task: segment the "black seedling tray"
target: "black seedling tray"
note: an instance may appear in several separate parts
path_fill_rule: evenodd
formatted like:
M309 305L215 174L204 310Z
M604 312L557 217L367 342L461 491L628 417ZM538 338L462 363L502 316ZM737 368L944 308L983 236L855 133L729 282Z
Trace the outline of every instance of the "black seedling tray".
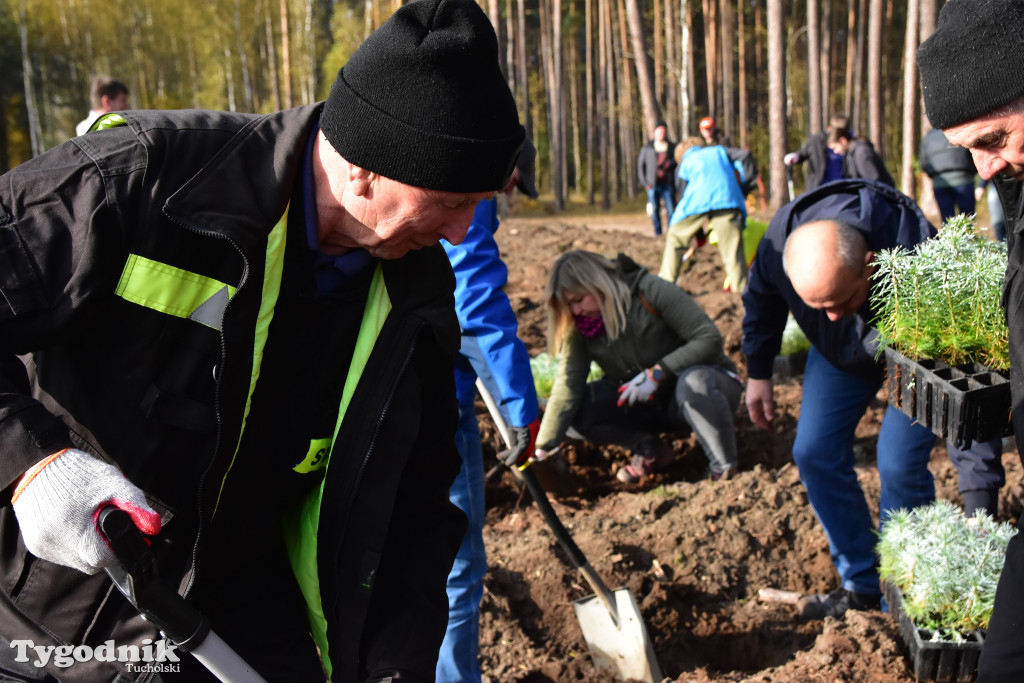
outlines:
M929 428L938 436L949 440L959 447L969 447L972 441L984 441L1008 435L1010 431L1010 383L1006 376L980 364L974 363L952 366L937 360L914 361L888 347L885 351L887 368L886 375L889 403L919 423Z
M965 636L966 643L931 642L932 632L927 629L918 628L905 612L902 594L900 590L889 582L884 580L883 585L890 612L898 621L902 638L908 649L907 656L914 675L918 681L933 681L937 683L970 683L976 679L978 663L984 641L984 632L976 631Z

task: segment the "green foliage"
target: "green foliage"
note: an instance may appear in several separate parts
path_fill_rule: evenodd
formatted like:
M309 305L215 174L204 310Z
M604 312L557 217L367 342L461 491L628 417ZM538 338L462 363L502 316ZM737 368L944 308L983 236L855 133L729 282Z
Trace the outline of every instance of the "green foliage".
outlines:
M919 244L912 250L897 248L879 251L875 255L871 303L877 315L874 321L881 338L880 351L890 345L910 359L932 358L943 360L952 365L976 361L997 370L1008 369L1008 333L1001 304L1002 287L1007 260L1005 243L993 241L974 232L974 215L958 215L948 221L936 237Z
M790 356L800 353L809 351L811 346L810 342L792 315L789 315L783 334L782 345L780 351L781 355Z
M553 357L546 353L541 353L531 359L530 363L536 391L539 398L546 399L550 397L551 391L558 370L558 357ZM603 376L603 372L597 364L592 362L588 377L588 381L596 380Z
M902 590L905 610L917 626L934 631L932 639L961 642L964 634L987 627L992 611L996 586L1003 565L1007 543L1017 532L1011 525L997 522L989 515L980 512L975 519L967 519L959 508L947 500L938 500L931 504L909 511L902 509L892 512L882 529L877 547L880 558L880 576Z

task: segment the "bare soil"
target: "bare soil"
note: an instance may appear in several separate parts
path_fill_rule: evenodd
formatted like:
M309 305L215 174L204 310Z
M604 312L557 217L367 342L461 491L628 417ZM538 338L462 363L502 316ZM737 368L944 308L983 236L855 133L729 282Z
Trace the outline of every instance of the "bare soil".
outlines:
M824 534L811 509L790 453L801 400L801 376L776 377L777 418L771 433L754 428L741 404L736 416L741 473L731 481L715 482L702 478L707 462L693 436L662 435L678 454L670 468L631 486L616 481L615 472L629 460L627 451L568 440L558 457L535 466L560 518L590 562L611 588L627 587L637 600L665 679L682 683L775 683L836 682L908 683L915 680L895 621L889 613L850 611L842 620L804 621L791 603L760 600L759 591L771 588L803 594L828 591L839 585ZM485 538L489 556L481 623L481 665L488 682L609 681L592 663L571 603L593 592L569 563L528 495L522 495L511 474L500 470L488 483ZM509 271L508 294L519 319L520 335L534 355L546 350L543 289L551 262L566 249L586 249L611 255L622 252L657 273L664 239L654 237L648 218L641 214L628 216L505 218L497 237ZM740 349L743 306L738 294L721 290L724 276L716 249L708 245L697 252L695 265L680 281L722 331L726 351L744 372L745 364ZM857 427L858 477L869 502L877 509L878 481L874 448L887 397L881 391ZM1022 470L1015 449L1004 454L1008 483L1001 493L999 518L1016 523L1023 505ZM956 476L942 445L936 446L931 461L938 496L960 503ZM499 438L482 402L477 401L487 469L493 466Z

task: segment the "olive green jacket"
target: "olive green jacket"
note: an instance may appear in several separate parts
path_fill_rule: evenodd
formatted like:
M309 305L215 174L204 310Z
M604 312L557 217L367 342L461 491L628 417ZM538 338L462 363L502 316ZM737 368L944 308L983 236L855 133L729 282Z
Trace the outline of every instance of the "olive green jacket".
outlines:
M571 329L559 352L559 365L537 438L537 447L547 450L559 445L578 411L592 360L602 369L607 380L620 385L627 382L643 370L658 364L667 372L661 387L673 387L675 380L686 368L697 365L716 365L734 372L737 366L724 354L723 339L718 329L695 301L682 289L650 273L621 253L616 260L618 275L630 289L630 300L625 328L617 339L611 340L605 335L588 340L576 328Z

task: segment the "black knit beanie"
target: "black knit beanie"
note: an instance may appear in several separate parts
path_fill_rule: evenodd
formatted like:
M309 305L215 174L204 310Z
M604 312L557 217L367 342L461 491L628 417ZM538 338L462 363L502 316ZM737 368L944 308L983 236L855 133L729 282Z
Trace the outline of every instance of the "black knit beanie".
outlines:
M921 76L922 92L929 121L934 128L943 129L975 119L1017 99L1024 94L1024 72L1017 63L1024 45L1024 0L950 0L941 8L936 31L919 47L916 57Z
M363 42L338 74L323 109L320 125L328 141L344 159L362 168L405 184L437 190L463 193L499 191L507 184L525 136L512 95L499 67L497 39L488 18L474 0L417 0L398 9L391 18Z

